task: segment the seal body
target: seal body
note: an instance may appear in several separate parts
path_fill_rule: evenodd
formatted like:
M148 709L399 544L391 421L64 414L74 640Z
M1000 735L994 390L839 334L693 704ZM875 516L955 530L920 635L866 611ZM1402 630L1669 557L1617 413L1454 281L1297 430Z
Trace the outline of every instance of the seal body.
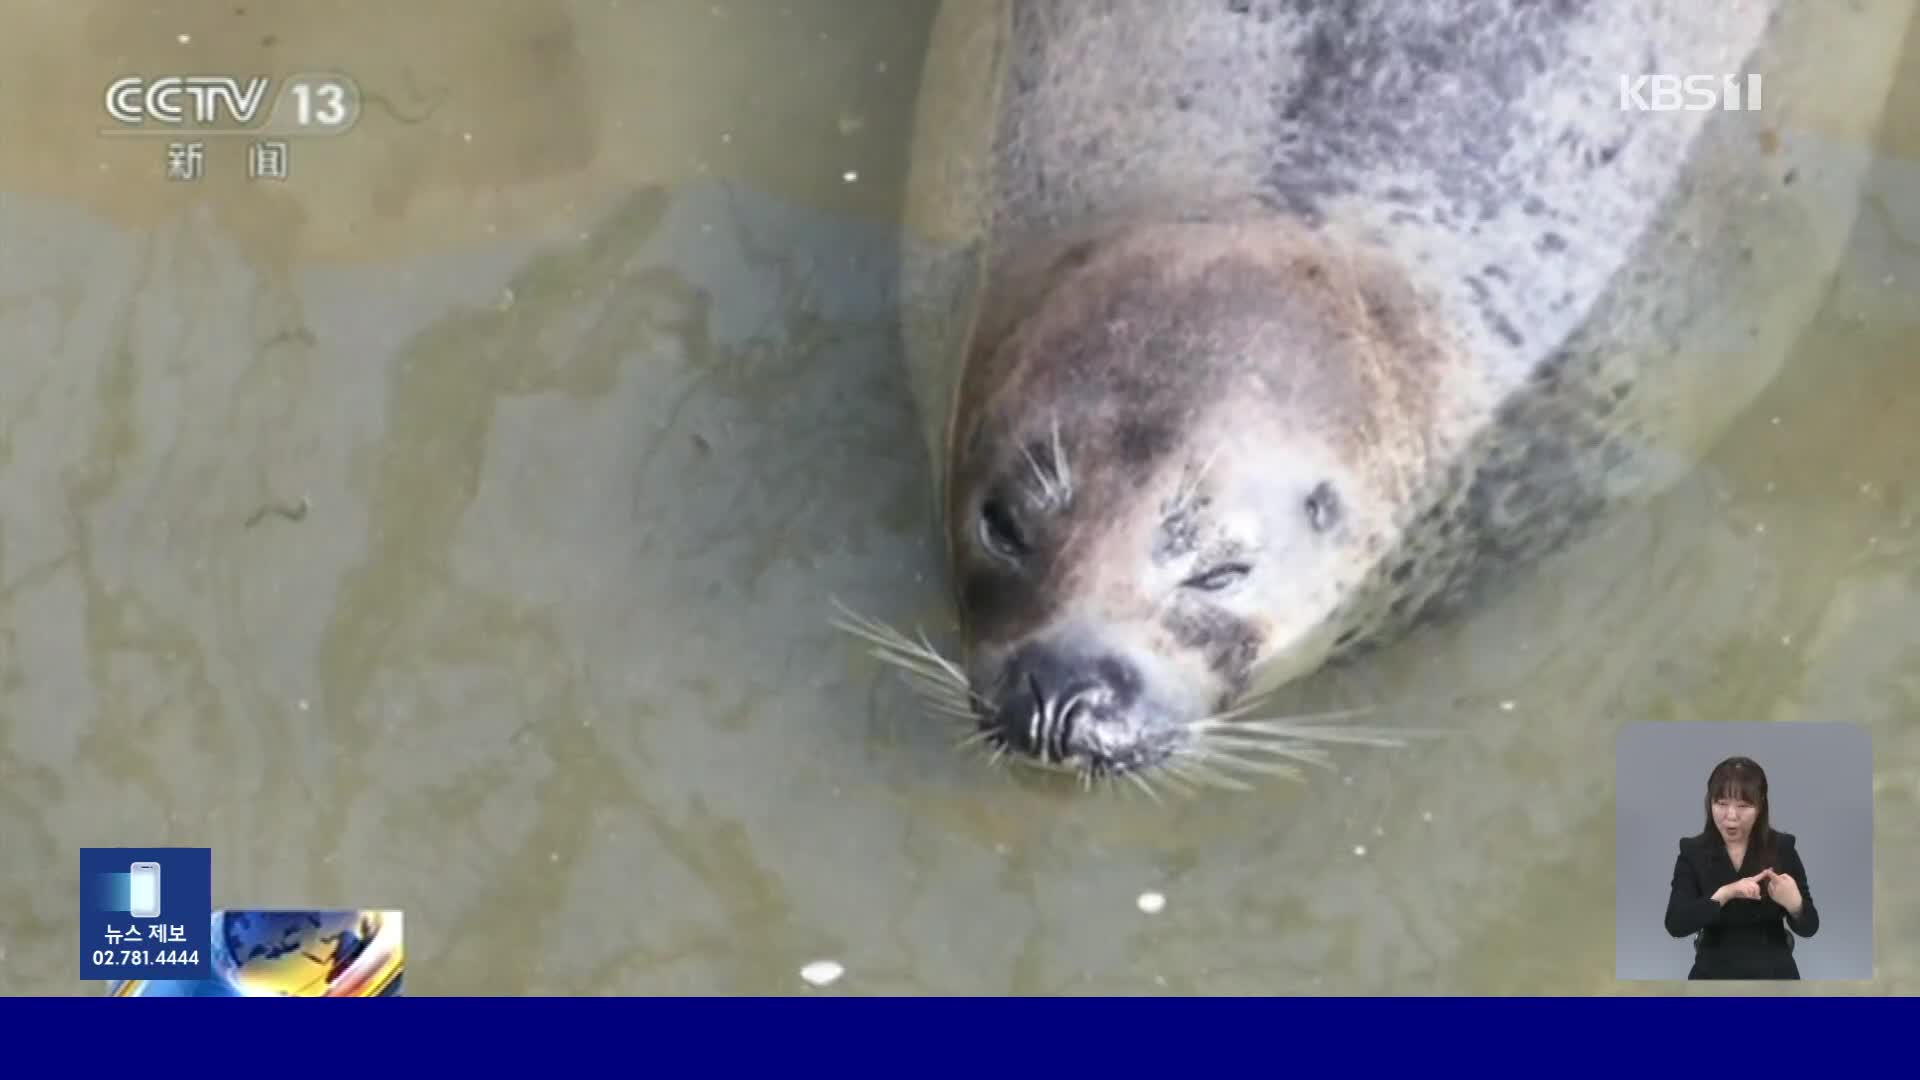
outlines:
M1228 723L1235 704L1459 606L1484 585L1572 539L1615 499L1655 491L1704 449L1771 380L1820 297L1853 221L1872 131L1913 4L1808 0L1350 0L956 0L940 9L922 81L903 252L904 337L932 459L965 646L968 701L992 740L1036 760L1088 772L1121 773L1192 760L1260 729ZM1721 94L1708 109L1671 91L1681 75L1708 76Z

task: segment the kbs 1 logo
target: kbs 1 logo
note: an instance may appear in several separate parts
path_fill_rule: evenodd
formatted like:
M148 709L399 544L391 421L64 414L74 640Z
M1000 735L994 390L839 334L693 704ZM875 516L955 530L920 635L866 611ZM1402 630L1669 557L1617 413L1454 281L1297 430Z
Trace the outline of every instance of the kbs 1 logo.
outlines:
M1762 79L1758 73L1744 75L1644 75L1619 77L1620 109L1624 111L1759 111L1762 100Z

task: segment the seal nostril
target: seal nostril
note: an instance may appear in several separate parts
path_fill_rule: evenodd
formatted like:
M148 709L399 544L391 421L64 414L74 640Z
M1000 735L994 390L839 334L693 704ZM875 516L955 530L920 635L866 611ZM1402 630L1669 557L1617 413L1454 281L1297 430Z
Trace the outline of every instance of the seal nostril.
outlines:
M1079 756L1096 756L1109 711L1128 707L1129 682L1137 683L1138 677L1125 663L1080 653L1049 642L1030 642L1009 657L996 683L1001 689L993 720L1011 747L1047 763L1063 764Z
M1083 708L1077 697L1069 700L1063 708L1058 722L1054 727L1048 752L1054 761L1064 761L1068 758L1073 734L1077 726L1077 720Z
M1115 705L1123 708L1133 703L1140 692L1141 678L1138 669L1113 657L1104 657L1096 664L1096 670L1112 700Z
M1104 689L1099 683L1087 682L1075 688L1074 692L1066 698L1059 720L1052 734L1057 745L1052 749L1059 759L1064 760L1076 753L1094 754L1097 747L1093 746L1094 728L1098 724L1099 700Z

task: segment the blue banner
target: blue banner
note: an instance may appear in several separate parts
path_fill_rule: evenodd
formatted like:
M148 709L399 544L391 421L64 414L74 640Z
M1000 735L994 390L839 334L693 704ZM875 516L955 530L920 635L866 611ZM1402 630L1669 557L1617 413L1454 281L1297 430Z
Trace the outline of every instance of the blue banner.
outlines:
M1786 1033L1754 1051L1765 1069L1822 1076L1889 1067L1884 1059L1920 1012L1920 1000L1907 999L1770 997L1535 999L864 999L809 993L794 999L531 999L420 997L416 991L351 1013L346 1050L379 1049L384 1073L411 1069L556 1072L629 1066L641 1072L750 1068L898 1076L930 1053L946 1066L1031 1071L1116 1069L1116 1075L1189 1074L1202 1071L1380 1073L1390 1068L1427 1071L1456 1060L1480 1074L1629 1068L1637 1075L1659 1063L1702 1059L1702 1031ZM289 1029L250 1004L217 1001L125 1002L81 999L0 1000L0 1029L17 1033L15 1054L34 1045L71 1046L104 1030L168 1031L142 1068L205 1070L316 1053L332 1061L339 1048L291 1049ZM181 1039L197 1023L208 1039Z
M209 848L81 848L80 853L80 978L86 980L161 979L204 979L212 976L210 923L212 912L211 853Z

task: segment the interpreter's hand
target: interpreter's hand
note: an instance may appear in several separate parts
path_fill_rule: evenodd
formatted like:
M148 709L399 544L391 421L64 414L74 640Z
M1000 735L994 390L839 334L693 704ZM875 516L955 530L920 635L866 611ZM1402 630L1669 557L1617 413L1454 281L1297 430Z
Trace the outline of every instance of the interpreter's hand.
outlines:
M1719 888L1713 895L1714 899L1723 904L1732 898L1755 900L1760 898L1763 883L1774 873L1770 869L1758 874L1731 882Z
M1801 905L1802 897L1795 879L1789 875L1772 871L1766 871L1770 875L1765 884L1768 894L1774 901L1790 911L1797 909Z

